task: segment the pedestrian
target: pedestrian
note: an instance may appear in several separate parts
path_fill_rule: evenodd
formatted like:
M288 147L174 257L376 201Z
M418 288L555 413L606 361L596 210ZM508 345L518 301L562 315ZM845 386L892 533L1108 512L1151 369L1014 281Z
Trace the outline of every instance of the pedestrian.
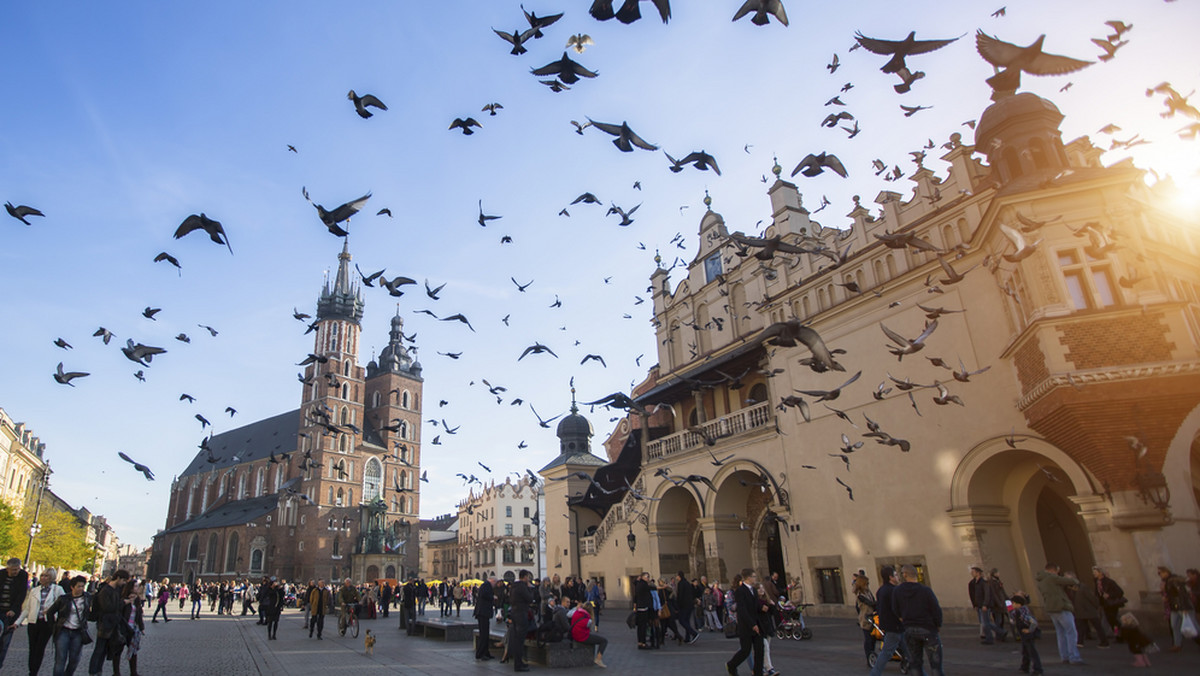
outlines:
M982 642L986 637L985 625L981 611L981 607L980 603L982 598L978 588L980 584L982 576L982 569L973 565L970 570L971 577L968 583L968 596L977 615L979 626L979 638Z
M779 672L774 668L771 656L771 646L772 638L775 634L782 619L781 612L778 605L779 593L774 581L779 579L777 574L771 578L763 581L759 586L759 599L760 633L763 638L764 647L763 652L763 664L764 676L777 676Z
M160 611L166 623L170 621L167 615L167 604L171 597L171 590L168 578L164 578L158 590L157 597L157 604L156 609L152 617L152 623L158 623L157 618Z
M493 659L489 648L491 619L495 613L494 602L494 585L497 578L492 574L478 587L473 611L473 615L477 622L478 636L476 640L475 659L484 661Z
M466 590L460 583L456 582L453 588L453 598L455 614L456 617L461 617L461 606L464 602Z
M1073 609L1077 634L1077 647L1082 648L1085 641L1091 638L1091 630L1095 628L1100 648L1109 648L1109 637L1111 632L1106 627L1102 619L1100 603L1095 591L1094 585L1081 583L1074 591L1073 598ZM1077 577L1069 573L1070 577Z
M417 584L416 588L417 594L417 614L421 615L425 615L425 609L429 596L429 589L424 580L425 579L420 579Z
M699 636L699 632L692 626L696 613L696 598L694 588L685 576L683 571L678 571L676 579L675 602L678 609L678 622L684 634L682 640L690 644L695 642Z
M324 579L318 579L316 584L310 590L308 602L311 610L311 616L309 624L309 638L313 638L314 630L318 640L323 640L322 636L325 617L328 614L333 601L331 592L325 588Z
M130 666L130 676L138 676L138 656L141 641L144 635L144 618L143 613L144 593L144 587L135 580L131 579L123 589L123 597L127 602L121 611L122 619L119 627L122 640L113 642L112 655L114 670L114 675L119 675L119 665L123 647L128 646L128 650L125 654Z
M871 656L874 652L875 642L873 631L872 616L876 609L877 604L876 599L869 587L869 579L864 575L855 574L851 591L855 599L855 608L858 620L858 624L863 634L863 646L868 667L870 667Z
M714 581L706 591L705 604L706 622L710 631L722 632L724 627L724 592L721 590L719 581Z
M1196 638L1198 629L1194 606L1184 578L1174 574L1167 566L1159 566L1157 570L1161 581L1160 591L1163 598L1164 608L1167 612L1169 619L1173 643L1169 651L1178 653L1182 648L1182 643L1186 632L1188 638Z
M389 581L385 580L381 586L379 595L382 618L389 618L389 611L393 598L393 589Z
M72 585L70 571L64 570L61 578L59 584L63 590L64 594L70 595Z
M892 592L892 609L904 626L906 646L911 670L915 668L915 676L924 676L923 661L928 657L930 671L937 676L943 676L943 649L939 634L943 619L942 610L935 595L931 589L919 583L916 568L907 564L901 567L902 583Z
M0 570L0 621L5 629L13 625L23 606L29 587L29 577L27 572L22 569L21 560L15 557L8 559L5 569ZM0 631L0 667L2 667L13 635L13 631Z
M982 569L978 567L971 567L972 580L968 588L972 590L972 602L977 614L980 626L980 636L981 644L988 645L994 644L996 636L1000 631L993 621L992 610L997 607L1004 605L1004 599L993 597L993 589L988 580L984 578Z
M53 625L46 614L64 593L63 588L55 581L56 573L55 568L47 568L39 574L39 584L27 593L23 603L21 613L12 624L14 628L28 622L29 656L29 674L36 676L43 661L46 646L55 631Z
M737 625L737 635L739 639L740 648L725 665L730 676L737 676L737 667L753 654L752 676L763 676L763 656L764 646L759 619L759 606L754 586L758 580L754 569L747 568L742 570L740 580L734 592L734 601L736 605Z
M184 609L186 601L190 596L190 591L189 586L185 583L180 585L179 589L177 591L177 595L179 606L179 610L181 613Z
M283 590L277 583L277 577L266 578L260 587L259 598L259 609L265 620L269 640L277 640L277 631L283 604Z
M349 619L351 614L357 612L361 597L357 589L353 585L353 580L348 577L343 580L343 585L339 590L337 596L337 609L339 613L339 618L338 625L339 635L344 636Z
M219 593L219 586L211 582L206 585L205 591L209 602L209 613L215 612Z
M650 572L643 572L635 583L633 592L634 610L636 614L637 638L637 645L639 649L647 649L651 646L648 642L648 633L651 628L651 615L653 611L654 600L650 582Z
M1083 664L1077 645L1077 638L1072 603L1067 593L1067 587L1079 584L1077 579L1059 574L1061 570L1056 564L1047 563L1043 571L1039 571L1036 576L1038 589L1042 596L1045 610L1050 616L1054 625L1059 655L1063 663Z
M298 600L304 612L304 629L308 629L310 624L312 607L309 601L309 597L316 584L315 580L310 579L303 591L302 596Z
M599 628L599 622L603 601L603 589L596 578L592 578L585 593L585 602L591 604L592 608L591 612L592 616L592 623L597 631Z
M1015 634L1020 639L1022 659L1019 670L1024 673L1030 673L1034 676L1041 676L1043 672L1041 660L1035 643L1042 635L1036 619L1028 609L1029 599L1019 592L1009 599L1013 605L1012 616L1012 624Z
M54 628L55 651L54 676L72 676L79 662L84 641L91 642L87 627L87 617L91 602L91 596L85 592L88 578L80 575L71 579L71 592L61 596L47 613L47 618Z
M593 621L595 608L590 601L576 608L570 618L570 635L572 640L583 645L593 645L597 646L594 663L597 667L606 668L602 660L602 656L608 645L608 639L594 631Z
M1109 577L1104 570L1097 566L1092 568L1095 592L1099 598L1100 606L1109 627L1118 643L1123 642L1118 616L1119 612L1127 603L1123 590L1116 582Z
M200 612L202 608L202 603L204 595L201 585L197 584L192 586L190 593L190 597L192 602L191 611L191 619L194 620L199 619Z
M994 604L990 607L993 623L997 632L997 636L1002 642L1007 640L1007 629L1010 624L1006 603L1009 598L998 572L998 568L992 568L987 578L990 594L990 598L994 600ZM1019 637L1014 636L1014 640L1019 640Z
M884 566L881 570L882 583L876 594L877 623L884 635L881 648L877 655L876 661L870 672L870 676L879 676L898 648L907 661L907 649L904 639L904 627L892 606L892 598L899 578L893 566Z
M93 600L91 615L97 618L96 635L93 652L89 662L89 676L100 676L104 663L110 659L113 654L119 655L124 640L121 625L125 620L123 612L128 600L123 594L124 587L130 579L130 573L122 569L114 572L107 582L99 587ZM114 669L118 668L115 661Z
M1151 667L1146 651L1155 643L1141 629L1139 622L1131 612L1123 612L1119 619L1120 633L1134 659L1132 666L1137 667Z
M511 596L511 609L508 621L511 625L509 632L508 657L512 659L515 672L526 672L530 670L524 659L524 649L526 636L528 632L535 602L534 590L531 584L532 574L527 569L521 569L518 574L518 580L512 585Z

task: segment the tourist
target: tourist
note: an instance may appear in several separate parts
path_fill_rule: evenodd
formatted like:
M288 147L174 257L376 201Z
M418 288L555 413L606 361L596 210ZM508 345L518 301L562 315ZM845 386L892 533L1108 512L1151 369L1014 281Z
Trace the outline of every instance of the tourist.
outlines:
M763 668L764 676L777 676L778 672L773 666L771 655L771 641L777 630L782 617L778 604L779 593L774 581L778 579L778 575L763 581L758 587L759 599L760 632L763 638Z
M989 587L990 597L994 602L990 609L993 623L997 632L997 636L1002 642L1007 640L1007 629L1010 624L1009 617L1006 607L1006 601L1009 597L996 568L992 568L986 580ZM1015 641L1020 639L1014 635L1014 636Z
M1077 637L1076 647L1082 648L1085 641L1091 638L1091 631L1093 627L1096 631L1100 648L1109 648L1109 631L1102 620L1100 602L1093 585L1081 583L1078 587L1072 587L1073 594L1072 598ZM1068 572L1069 577L1077 577Z
M764 644L759 621L759 606L754 586L757 581L757 575L753 569L747 568L742 570L739 577L740 583L735 579L736 588L734 594L737 622L737 634L740 644L739 649L726 664L727 672L732 676L736 676L738 666L753 654L752 676L763 676L763 658Z
M312 607L309 601L309 597L316 584L314 580L310 579L298 601L304 612L304 629L308 629L311 619L311 611Z
M1118 620L1118 613L1127 603L1123 589L1099 567L1093 567L1094 588L1099 600L1100 606L1110 629L1116 636L1116 642L1123 642L1123 638L1120 632L1120 624Z
M201 585L197 584L190 589L190 597L192 602L191 611L191 620L199 619L200 612L202 607L202 603L204 595Z
M5 629L13 624L22 609L29 587L29 577L27 572L22 568L20 559L13 557L8 560L5 568L0 571L0 621ZM2 667L13 635L13 631L0 631L0 667Z
M876 594L877 623L884 636L881 647L869 676L880 676L896 650L900 650L902 655L907 656L907 648L904 639L904 628L893 607L893 593L900 580L893 566L883 566L881 570L882 583Z
M995 624L993 620L992 612L995 607L1004 605L1004 599L993 596L993 589L988 580L984 578L982 568L972 566L971 571L972 579L969 584L969 590L972 595L972 602L977 614L980 630L980 640L983 645L993 645L996 637L1000 630Z
M872 632L873 628L872 617L877 605L876 599L869 587L869 579L864 575L855 574L852 586L852 593L855 599L855 608L858 620L858 624L863 633L864 641L863 645L867 662L869 667L871 655L874 651L875 640Z
M1079 584L1077 579L1060 575L1060 568L1052 563L1047 563L1043 571L1039 571L1036 576L1038 589L1042 596L1045 610L1050 616L1054 624L1059 655L1063 662L1083 664L1077 645L1077 640L1072 603L1067 593L1067 587Z
M491 620L495 612L494 603L494 585L497 578L493 575L489 577L477 588L473 616L477 620L478 636L476 642L475 660L493 660L489 650Z
M648 641L648 633L651 627L651 616L654 603L649 572L643 572L634 584L633 596L634 608L636 615L637 637L637 645L639 649L646 649L650 647Z
M1014 634L1020 639L1022 658L1019 670L1024 673L1030 673L1034 676L1041 676L1043 672L1040 656L1035 643L1041 634L1037 621L1028 608L1029 598L1019 593L1009 599L1013 605L1012 616L1012 623Z
M594 631L593 621L595 608L590 601L576 608L570 619L570 634L573 641L580 644L597 646L594 663L597 667L606 668L602 660L602 656L608 645L608 639L598 634Z
M124 621L123 611L129 601L123 593L123 589L130 579L130 573L122 569L114 572L109 580L99 588L93 600L91 614L97 617L96 635L93 652L89 662L89 676L100 676L104 664L110 657L110 653L119 654L123 642L121 625ZM163 589L168 586L164 582ZM118 665L114 661L114 669Z
M337 607L339 611L339 620L338 625L339 635L344 636L351 613L356 613L361 597L357 589L353 585L353 580L348 577L343 580L343 586L339 589L337 597Z
M524 659L524 648L526 636L528 632L535 602L535 591L531 584L532 574L527 569L523 569L519 571L517 582L512 585L511 596L511 610L508 621L509 625L508 657L512 659L515 672L526 672L530 670Z
M590 603L592 607L591 612L593 625L597 631L599 628L599 622L604 600L604 591L602 586L596 578L592 578L585 593L585 599L586 603Z
M54 676L72 676L79 662L84 638L87 633L87 617L91 602L91 596L85 593L87 578L81 575L71 578L71 592L61 596L47 613L47 618L54 626L55 651Z
M37 674L43 661L45 649L54 632L54 626L47 617L48 611L64 593L63 588L55 581L56 573L55 568L46 568L39 576L39 584L27 593L23 603L21 613L12 624L14 628L28 621L29 657L29 672L32 676Z
M69 571L64 570L61 578L59 581L59 585L63 590L64 594L69 595L71 594L72 583L71 581L72 577Z
M323 640L322 636L325 617L329 612L333 602L331 592L325 586L323 579L318 579L316 584L310 589L308 603L311 614L309 624L309 638L313 638L314 630L318 640Z
M1173 652L1179 652L1182 648L1185 624L1190 623L1191 627L1191 633L1195 633L1198 629L1194 606L1184 578L1174 574L1167 566L1159 566L1157 570L1161 581L1160 590L1164 604L1164 608L1168 611L1173 644L1169 650Z
M209 609L210 613L215 612L219 594L219 585L210 582L206 587L205 591L209 602Z
M916 568L907 564L901 567L902 583L892 592L892 609L904 627L906 646L911 670L915 669L916 676L924 676L923 661L928 657L930 671L939 676L943 676L943 650L939 634L943 618L939 602L931 589L919 583Z
M416 586L417 596L417 614L421 615L425 615L425 609L429 596L429 589L423 579L419 579Z
M683 571L678 571L676 579L675 602L678 609L678 621L682 628L683 632L682 640L693 644L700 634L692 625L696 614L696 598L693 586L685 577Z
M144 586L132 579L123 588L122 593L125 603L121 611L121 622L118 626L119 638L110 644L110 653L115 675L120 673L119 666L123 649L128 646L126 657L130 666L130 676L137 676L138 656L141 641L144 635L144 617L143 613L144 593Z
M180 585L177 591L177 596L179 604L179 612L183 611L187 600L190 596L190 590L188 584L185 583Z
M720 582L714 581L710 587L706 589L704 597L704 606L706 617L706 623L709 631L723 631L724 623L724 594L720 587Z
M156 609L152 617L152 623L158 623L157 618L160 610L165 622L169 622L167 615L167 610L166 606L171 597L171 590L168 578L164 578L158 589L157 596L157 604Z
M1125 612L1120 617L1120 634L1134 658L1132 666L1137 667L1147 667L1152 666L1145 652L1148 647L1153 645L1153 641L1141 630L1139 622L1131 612Z
M280 616L282 611L284 595L281 586L277 584L277 579L273 577L264 579L259 591L259 611L265 619L264 623L267 628L268 640L277 640L277 632Z
M407 635L412 636L415 632L416 626L415 621L418 605L420 598L419 585L415 578L411 578L404 586L402 590L402 601L400 621L400 628L406 629Z
M383 618L389 617L389 610L393 600L393 589L389 581L385 580L381 585L379 594L381 613Z

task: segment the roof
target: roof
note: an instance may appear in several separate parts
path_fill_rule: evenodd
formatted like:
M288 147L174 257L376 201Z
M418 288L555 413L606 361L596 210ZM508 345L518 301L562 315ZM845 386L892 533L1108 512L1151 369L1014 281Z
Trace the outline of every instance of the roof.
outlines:
M219 505L200 515L159 533L156 537L204 529L220 528L244 524L276 510L279 495L274 494L254 498L228 502Z
M652 388L634 398L637 403L644 406L666 401L668 393L679 388L685 388L690 391L693 386L689 381L702 374L721 367L753 353L764 351L761 338L768 330L764 329L753 336L748 337L742 344L718 356L705 360L699 360L695 366L680 373L669 375Z
M207 443L213 455L220 459L215 463L207 463L207 453L200 450L184 471L180 474L180 478L212 470L221 470L246 462L268 457L270 453L287 453L296 450L301 419L300 408L258 421L211 437Z
M457 542L457 531L438 531L432 530L428 532L427 543L432 544L447 542Z
M539 474L549 469L566 464L592 466L600 467L608 464L605 460L585 450L566 453L562 453L546 465L539 470Z

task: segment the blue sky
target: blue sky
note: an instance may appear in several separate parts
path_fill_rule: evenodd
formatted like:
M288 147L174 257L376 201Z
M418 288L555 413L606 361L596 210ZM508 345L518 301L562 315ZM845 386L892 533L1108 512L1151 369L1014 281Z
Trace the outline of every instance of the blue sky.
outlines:
M587 0L527 1L538 14L567 14L519 58L493 32L525 25L517 2L475 0L446 9L442 3L10 3L1 11L7 28L0 63L9 94L0 109L0 200L42 208L46 219L0 220L0 264L5 282L0 405L42 437L55 472L52 485L67 501L107 516L123 541L145 546L163 522L170 480L192 457L203 433L193 415L201 412L222 431L298 406L297 362L312 348L291 308L311 313L326 270L334 267L341 242L324 230L300 189L329 207L373 191L365 211L351 221L350 249L363 269L447 284L438 302L415 289L398 301L425 370L426 414L463 427L438 448L427 443L441 430L425 426L423 516L447 512L467 491L453 474L482 460L501 481L505 472L539 467L558 453L553 431L539 428L528 406L497 405L477 381L503 385L547 416L566 412L572 375L584 401L629 388L657 361L646 291L655 249L691 261L706 188L731 229L757 233L770 210L763 183L776 153L788 173L807 152L833 151L851 174L797 180L810 210L826 195L833 204L815 218L827 227L848 227L852 194L871 204L879 190L911 190L872 176L874 157L912 172L907 153L931 139L941 144L987 107L989 66L974 53L975 29L1024 45L1047 31L1046 51L1094 60L1109 18L1135 25L1117 59L1065 77L1024 78L1024 89L1049 97L1065 112L1064 139L1092 135L1111 122L1154 143L1103 157L1107 164L1128 157L1199 191L1197 146L1174 135L1185 121L1160 119L1161 103L1142 92L1165 79L1185 94L1200 85L1200 50L1188 30L1200 24L1200 8L1188 2L1009 2L1003 18L981 3L917 2L787 3L791 27L729 22L741 0L677 2L668 26L649 16L630 26L589 18ZM894 94L881 57L850 49L856 29L881 39L965 37L939 52L910 59L929 75L904 96ZM587 118L628 124L676 158L702 148L717 157L723 176L694 170L671 174L662 152L621 153L596 129L577 136L568 122ZM575 59L601 75L555 95L528 72L560 57L568 35L587 32L597 43ZM384 346L396 299L367 288L362 363ZM202 211L225 224L235 255L196 234L176 242L170 236L184 217ZM830 98L848 81L856 86L841 96L864 130L857 138L819 126ZM138 383L116 345L127 338L168 348ZM363 121L345 97L350 89L379 96L390 108ZM93 374L66 388L50 379L58 362ZM478 332L412 313L422 308L469 317ZM153 467L159 480L148 483L115 456L119 449ZM451 119L471 115L484 125L471 138L446 130ZM627 229L603 212L612 203L641 207ZM568 219L557 212L585 190L600 196L606 207L575 205ZM549 345L560 357L516 358L533 341ZM595 411L596 447L611 428L608 411ZM502 218L482 228L475 222L479 202ZM184 271L150 261L161 250L179 257ZM109 347L90 335L100 325L118 335ZM603 355L609 367L578 363L587 352ZM934 106L906 119L899 104ZM156 323L140 317L145 306L163 307ZM479 110L493 100L505 106L494 118ZM833 75L824 67L836 52L843 66ZM944 176L945 164L931 157L926 166ZM535 283L519 294L508 278ZM51 344L59 336L75 346L67 352ZM682 232L686 251L668 242ZM464 352L458 361L437 352Z

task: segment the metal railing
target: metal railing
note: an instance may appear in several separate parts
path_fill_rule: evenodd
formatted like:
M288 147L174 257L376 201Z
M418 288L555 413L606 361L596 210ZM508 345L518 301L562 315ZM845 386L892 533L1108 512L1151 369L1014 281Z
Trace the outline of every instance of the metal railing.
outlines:
M706 439L720 439L734 436L750 431L773 425L774 418L770 402L762 402L727 415L698 425L702 432L685 430L652 441L647 445L646 461L659 460L673 455L707 445Z

